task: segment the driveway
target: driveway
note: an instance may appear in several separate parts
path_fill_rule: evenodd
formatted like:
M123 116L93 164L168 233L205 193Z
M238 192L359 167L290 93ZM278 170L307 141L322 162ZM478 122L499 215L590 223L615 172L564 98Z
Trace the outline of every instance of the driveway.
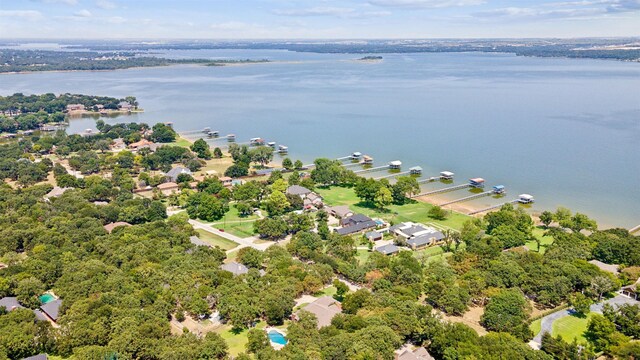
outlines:
M563 317L571 315L575 311L572 309L565 309L543 317L541 323L541 330L533 339L529 344L533 347L539 349L541 345L541 339L544 332L552 333L552 326L553 322ZM605 303L609 304L613 306L625 304L636 305L640 305L640 302L620 294L612 298L596 304L591 305L590 312L601 313Z
M234 235L227 232L221 231L213 226L206 224L194 219L190 219L189 222L194 228L204 230L237 243L240 246L233 249L234 251L244 247L251 247L262 251L266 250L270 246L276 242L272 242L260 243L261 244L253 243L259 238L253 237L242 238Z

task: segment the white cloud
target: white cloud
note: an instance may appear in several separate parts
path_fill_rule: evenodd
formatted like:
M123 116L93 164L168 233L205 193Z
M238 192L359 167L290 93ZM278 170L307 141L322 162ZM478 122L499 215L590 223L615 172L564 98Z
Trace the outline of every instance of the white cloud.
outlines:
M89 10L85 9L83 9L78 11L73 14L75 17L80 17L84 18L91 17L92 15L92 14Z
M486 0L368 0L371 5L387 7L421 8L440 8L453 7L472 6L484 4Z
M107 0L97 0L96 2L96 6L102 9L109 10L117 8L117 4L111 1Z
M481 18L507 18L520 19L524 18L547 19L570 19L591 18L595 16L605 16L612 13L635 12L640 11L640 0L586 0L584 1L572 1L548 3L532 7L510 7L500 8L474 13L473 16Z
M127 21L126 18L118 16L112 16L114 17L109 17L105 20L109 23L114 24L119 24L123 23Z
M41 0L41 2L48 3L59 3L69 5L76 5L78 4L78 0Z
M210 28L215 30L230 31L243 30L250 26L251 25L241 22L234 21L230 21L228 22L212 24L211 23Z
M38 20L44 17L39 11L31 10L0 10L0 17L4 17L19 18L31 21Z
M315 7L311 8L301 9L277 10L274 10L274 13L278 15L291 16L345 16L355 12L355 9L351 8L331 7Z

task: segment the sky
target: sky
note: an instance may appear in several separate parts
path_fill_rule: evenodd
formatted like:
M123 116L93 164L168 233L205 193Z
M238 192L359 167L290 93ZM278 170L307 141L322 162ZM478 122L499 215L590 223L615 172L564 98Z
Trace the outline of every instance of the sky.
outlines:
M0 38L83 39L356 39L391 38L468 38L601 37L640 36L640 0L523 0L515 1L493 0L199 0L0 0Z

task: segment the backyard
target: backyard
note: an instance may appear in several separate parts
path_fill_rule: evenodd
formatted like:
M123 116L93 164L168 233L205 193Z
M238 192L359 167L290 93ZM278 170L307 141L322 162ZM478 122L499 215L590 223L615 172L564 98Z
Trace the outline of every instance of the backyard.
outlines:
M232 241L212 233L202 229L196 229L198 236L201 240L205 241L213 246L217 246L224 250L229 250L233 249L239 245Z

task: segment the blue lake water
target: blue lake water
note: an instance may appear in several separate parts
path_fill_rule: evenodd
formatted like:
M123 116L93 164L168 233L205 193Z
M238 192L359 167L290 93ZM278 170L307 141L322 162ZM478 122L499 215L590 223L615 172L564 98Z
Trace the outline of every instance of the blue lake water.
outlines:
M425 169L425 176L433 176L444 170L456 172L456 184L472 177L484 177L489 185L505 184L509 201L522 192L536 196L533 212L563 206L594 216L602 225L631 227L640 222L640 64L612 61L515 57L507 54L455 53L433 54L383 54L384 61L372 63L353 61L364 55L299 53L271 50L200 50L196 51L168 51L160 54L177 58L191 57L272 59L286 62L222 67L180 66L101 72L66 72L0 75L0 94L15 93L69 92L122 97L136 95L145 113L108 121L173 122L179 131L210 127L224 134L235 133L240 141L261 137L289 146L290 157L308 162L319 156L338 157L357 151L374 156L377 165L398 159L407 167L418 165ZM70 131L80 131L93 126L93 119L72 120ZM501 201L489 197L469 202L473 206L496 205ZM447 194L449 198L463 197L469 193L465 190ZM431 190L443 185L431 184L423 187Z

